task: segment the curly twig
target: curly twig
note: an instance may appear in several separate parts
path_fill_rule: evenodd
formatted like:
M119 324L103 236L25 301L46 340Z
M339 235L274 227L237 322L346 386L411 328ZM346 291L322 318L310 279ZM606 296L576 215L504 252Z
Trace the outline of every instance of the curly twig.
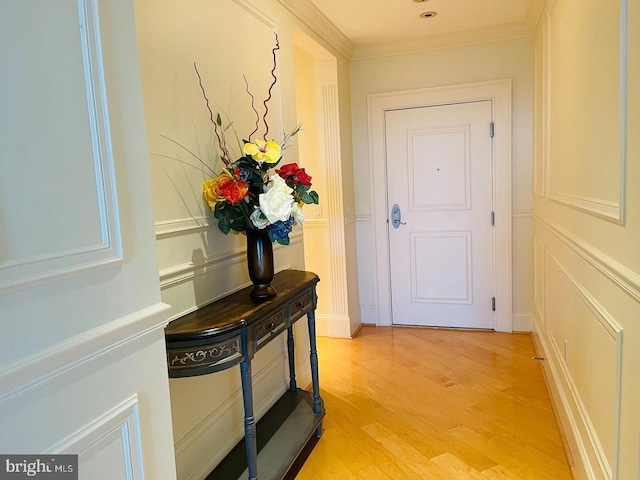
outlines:
M229 162L228 155L224 147L224 143L221 138L218 129L219 125L214 118L213 113L210 107L209 100L207 96L203 85L201 76L197 68L196 62L194 62L194 68L199 80L199 84L204 98L206 102L206 106L210 114L210 119L214 127L214 131L217 138L218 144L220 149L222 153L222 160L224 164L228 166Z
M266 119L268 112L268 103L272 97L271 91L277 82L277 78L275 72L277 64L276 57L276 51L280 49L277 33L274 33L276 42L275 46L272 50L273 60L273 68L271 74L274 80L269 88L268 92L268 96L266 100L264 100L263 104L265 108L265 112L263 118L266 130L263 138L266 142L269 129Z
M254 112L256 116L255 127L255 129L249 134L248 141L251 142L251 137L258 131L259 125L259 118L260 120L259 114L255 107L254 102L255 104L255 99L254 95L250 92L247 80L245 75L243 73L243 77L245 84L245 90L247 94L251 97L251 107Z

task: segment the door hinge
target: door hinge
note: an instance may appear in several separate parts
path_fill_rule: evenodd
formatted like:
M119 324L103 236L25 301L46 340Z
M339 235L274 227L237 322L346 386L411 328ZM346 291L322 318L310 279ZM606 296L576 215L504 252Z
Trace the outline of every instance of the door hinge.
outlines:
M490 125L490 137L494 137L494 122L491 122Z
M493 210L491 213L491 225L494 226L495 226L495 213Z
M494 297L492 297L492 311L495 311L496 309L496 298Z

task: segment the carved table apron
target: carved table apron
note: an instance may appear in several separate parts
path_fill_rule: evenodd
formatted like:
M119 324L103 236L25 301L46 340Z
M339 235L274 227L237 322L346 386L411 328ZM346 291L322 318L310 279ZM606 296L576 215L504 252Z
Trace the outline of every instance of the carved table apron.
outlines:
M285 270L275 275L273 285L279 295L267 300L256 301L248 297L252 287L245 288L170 322L165 331L169 376L174 378L201 375L217 372L240 364L245 421L246 468L238 478L258 479L258 464L260 463L262 479L283 477L312 434L321 435L324 406L320 396L315 328L316 288L319 278L314 273L294 270ZM251 370L251 361L256 352L287 330L287 346L290 378L289 390L274 407L283 408L277 405L291 405L295 412L290 414L280 427L280 435L276 432L259 453L256 441L257 432L253 411L253 400ZM312 392L306 392L296 387L293 324L306 314L308 321L312 386ZM227 469L224 480L231 478ZM217 468L209 478L216 478ZM288 394L293 400L285 399Z

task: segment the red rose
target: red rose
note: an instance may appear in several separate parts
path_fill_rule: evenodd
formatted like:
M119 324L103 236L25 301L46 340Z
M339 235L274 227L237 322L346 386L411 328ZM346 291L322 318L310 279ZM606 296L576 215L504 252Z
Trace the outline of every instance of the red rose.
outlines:
M276 173L280 175L289 184L290 180L294 185L300 183L307 186L311 186L312 177L306 173L304 168L299 168L296 163L293 163L282 166L280 169L276 169Z

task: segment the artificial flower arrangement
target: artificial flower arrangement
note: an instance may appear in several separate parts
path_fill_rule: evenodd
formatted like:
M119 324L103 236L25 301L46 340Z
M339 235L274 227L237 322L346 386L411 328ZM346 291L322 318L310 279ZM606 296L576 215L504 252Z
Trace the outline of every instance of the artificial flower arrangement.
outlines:
M304 219L301 209L304 204L319 204L319 195L311 189L311 177L295 163L287 164L276 168L282 159L282 152L288 146L288 142L300 131L300 125L284 136L280 144L268 139L269 128L266 119L271 92L278 79L275 74L276 66L276 51L280 49L276 35L276 44L272 50L273 56L272 83L268 91L267 99L263 101L265 111L262 118L265 128L265 132L262 138L253 138L258 129L260 118L254 104L254 97L246 86L246 90L251 98L251 105L256 117L256 127L243 142L241 146L242 156L231 161L231 152L227 145L225 133L231 125L224 125L219 114L214 118L197 66L194 64L202 92L207 104L224 167L220 173L215 174L203 183L203 197L213 211L220 230L226 234L230 232L244 232L248 230L267 230L270 241L285 245L289 245L289 235L295 222L301 226Z

